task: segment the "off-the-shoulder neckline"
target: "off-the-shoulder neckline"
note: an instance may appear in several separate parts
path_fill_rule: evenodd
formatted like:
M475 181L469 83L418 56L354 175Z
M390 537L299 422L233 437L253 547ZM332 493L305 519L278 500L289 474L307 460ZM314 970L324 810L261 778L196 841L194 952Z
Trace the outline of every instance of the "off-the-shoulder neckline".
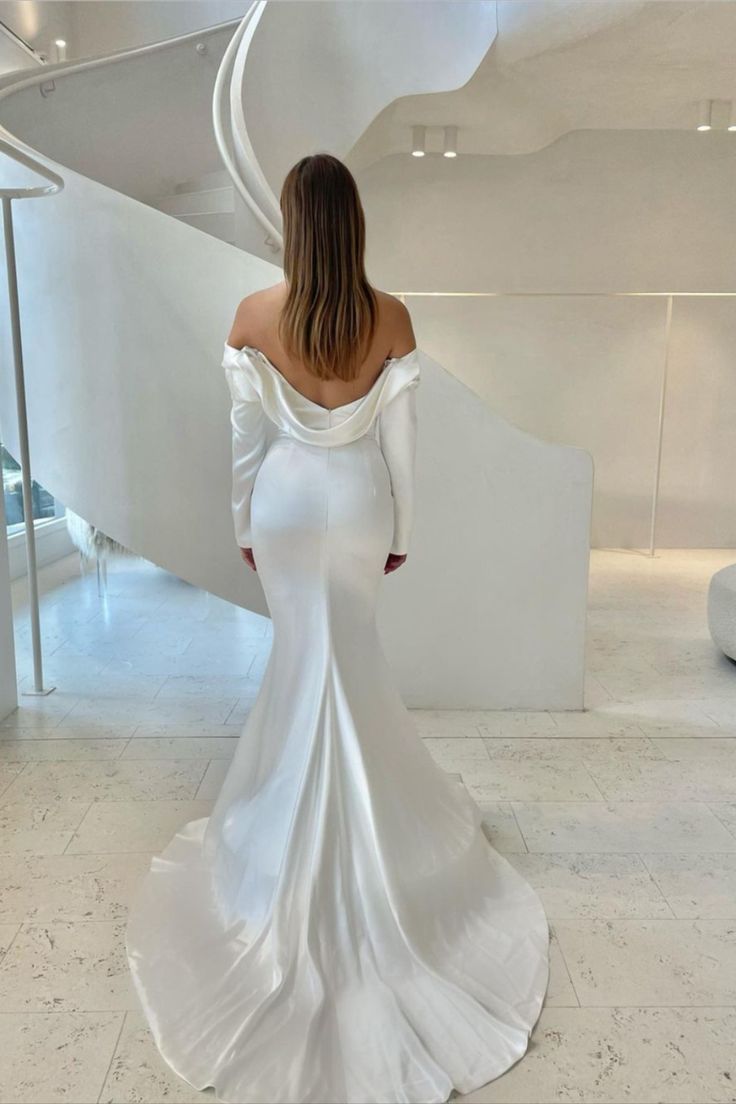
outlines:
M395 364L414 356L418 351L417 346L402 356L386 358L382 369L374 382L367 392L350 402L334 407L327 407L309 398L297 389L259 348L245 345L239 349L225 342L225 346L235 352L255 353L287 388L304 401L324 412L333 413L356 405L369 397L385 377L389 369Z

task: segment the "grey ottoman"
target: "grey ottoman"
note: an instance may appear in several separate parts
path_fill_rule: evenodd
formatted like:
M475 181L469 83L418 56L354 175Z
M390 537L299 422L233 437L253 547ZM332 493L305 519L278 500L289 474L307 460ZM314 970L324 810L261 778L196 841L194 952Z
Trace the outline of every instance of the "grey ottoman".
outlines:
M715 644L730 658L736 660L736 564L721 569L712 576L708 592L707 613L709 630Z

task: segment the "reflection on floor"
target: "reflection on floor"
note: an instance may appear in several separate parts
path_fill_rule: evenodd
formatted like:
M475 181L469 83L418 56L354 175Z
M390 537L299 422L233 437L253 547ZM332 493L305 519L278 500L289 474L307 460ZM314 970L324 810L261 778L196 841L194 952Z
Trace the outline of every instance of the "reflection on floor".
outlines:
M736 559L736 552L665 552L654 558L627 552L594 552L590 591L587 702L585 713L413 712L437 762L461 778L484 810L490 838L541 892L553 933L551 990L526 1056L503 1077L464 1099L482 1102L682 1102L735 1100L736 1001L736 665L716 652L707 633L704 598L712 571ZM94 574L82 576L75 556L42 571L46 680L58 687L48 698L21 698L21 708L0 725L0 1100L19 1102L181 1102L213 1100L170 1075L150 1041L129 982L121 937L127 902L140 875L181 822L207 814L258 686L269 645L269 622L205 594L143 561L120 560L110 568L107 595L99 598ZM21 685L31 685L30 636L23 586L16 587Z

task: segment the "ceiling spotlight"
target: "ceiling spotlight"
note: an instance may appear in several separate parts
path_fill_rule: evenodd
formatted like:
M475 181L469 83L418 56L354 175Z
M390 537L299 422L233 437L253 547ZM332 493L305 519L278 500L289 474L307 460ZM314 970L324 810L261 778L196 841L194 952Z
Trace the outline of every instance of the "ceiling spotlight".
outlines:
M416 125L412 127L412 156L417 157L421 157L425 156L426 132L426 127L423 125Z
M443 156L447 158L453 158L457 157L457 126L453 126L444 127L444 145Z
M65 47L67 43L66 44L66 40L60 38L54 40L54 44L59 47Z
M708 131L712 129L712 110L713 100L705 100L700 102L699 121L697 127L697 131Z

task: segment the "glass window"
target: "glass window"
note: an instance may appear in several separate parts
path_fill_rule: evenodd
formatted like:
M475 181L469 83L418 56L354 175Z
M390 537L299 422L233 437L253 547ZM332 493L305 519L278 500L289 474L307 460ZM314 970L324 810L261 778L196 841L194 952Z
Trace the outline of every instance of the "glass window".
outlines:
M20 466L4 447L0 446L0 453L2 460L3 489L7 527L10 534L24 527L24 517ZM33 517L38 521L63 516L65 511L64 505L37 482L33 480L32 486Z

